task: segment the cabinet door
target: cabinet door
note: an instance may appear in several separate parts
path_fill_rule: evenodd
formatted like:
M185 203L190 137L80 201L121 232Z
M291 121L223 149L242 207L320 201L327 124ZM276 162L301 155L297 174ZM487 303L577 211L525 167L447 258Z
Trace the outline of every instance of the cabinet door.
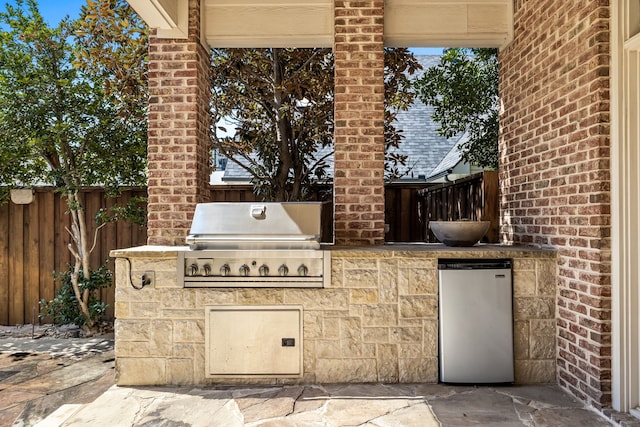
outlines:
M302 377L302 306L206 306L205 357L206 361L207 377Z

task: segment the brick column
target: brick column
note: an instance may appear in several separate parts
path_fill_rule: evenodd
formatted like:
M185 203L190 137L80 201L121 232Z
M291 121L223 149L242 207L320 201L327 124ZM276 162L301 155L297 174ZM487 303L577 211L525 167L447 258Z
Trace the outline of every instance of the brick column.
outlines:
M335 1L335 44L334 48L335 64L335 159L334 170L335 238L336 244L357 245L374 245L384 243L384 85L383 0Z
M609 2L596 0L541 0L514 2L514 41L500 53L500 92L504 107L501 119L501 155L502 217L505 234L516 243L551 245L558 250L557 307L539 305L534 309L515 306L516 321L528 319L536 312L556 310L558 335L557 370L559 384L584 402L599 409L611 405L611 268L609 98ZM544 352L538 341L524 343L533 360ZM523 368L532 371L540 368L532 364Z
M149 46L149 95L148 162L149 173L148 192L148 245L170 245L181 244L189 229L196 203L207 201L209 197L210 154L209 141L209 71L210 55L200 42L200 0L189 0L189 39L161 39L151 34Z

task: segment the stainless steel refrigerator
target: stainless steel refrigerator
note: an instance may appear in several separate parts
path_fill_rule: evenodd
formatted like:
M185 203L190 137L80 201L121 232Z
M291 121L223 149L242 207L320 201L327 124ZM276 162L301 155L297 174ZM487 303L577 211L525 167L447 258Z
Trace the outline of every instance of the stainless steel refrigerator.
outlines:
M450 383L508 383L514 380L512 285L511 259L440 259L438 263L439 273L439 339L440 381Z

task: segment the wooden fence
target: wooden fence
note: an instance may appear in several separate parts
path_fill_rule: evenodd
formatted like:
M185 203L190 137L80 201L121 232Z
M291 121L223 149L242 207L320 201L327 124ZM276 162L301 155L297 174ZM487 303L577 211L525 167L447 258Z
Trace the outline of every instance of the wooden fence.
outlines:
M385 222L390 230L385 234L386 241L407 242L423 240L423 234L419 218L417 191L427 188L428 184L412 183L393 183L385 185ZM220 185L212 188L211 197L211 202L245 202L258 201L251 185ZM323 201L332 201L332 185L316 185L310 200ZM332 208L331 203L329 212L323 212L323 215L328 214L328 222L323 216L323 224L331 226ZM323 230L323 235L332 235L331 230Z
M53 298L58 283L54 283L52 271L67 271L67 264L73 260L67 248L70 238L65 228L70 226L70 217L66 213L66 202L51 188L38 188L35 193L35 199L31 204L17 205L11 202L0 206L0 271L6 272L0 276L0 325L12 325L38 322L38 301L43 298L48 300ZM469 216L474 219L480 216L493 221L489 239L497 239L497 174L486 173L479 177L473 177L450 184L432 186L427 188L427 184L401 183L388 184L385 188L386 220L389 230L385 236L387 241L404 242L429 240L426 230L428 219L454 219ZM96 249L91 256L95 266L107 260L110 250L146 244L146 229L123 221L116 224L110 224L100 231ZM257 201L251 185L231 185L212 187L211 201L223 202L248 201ZM88 215L92 216L98 209L111 207L115 201L106 198L103 189L93 188L81 193ZM102 290L101 297L109 306L106 318L113 318L114 287ZM116 203L124 203L133 197L146 196L146 188L126 190ZM331 200L331 186L319 186L314 195L315 200Z
M486 220L492 222L485 236L484 241L491 243L499 242L499 214L498 181L497 171L486 171L455 181L436 185L418 192L420 219L420 226L424 233L423 240L430 242L438 242L428 227L428 221L465 219L476 220Z
M0 271L4 273L0 275L0 325L12 325L38 322L39 305L38 301L43 298L49 300L53 298L56 288L61 284L54 282L53 271L67 271L67 266L73 259L67 247L71 237L65 228L70 228L70 221L65 200L51 188L37 188L33 203L21 205L10 202L0 206ZM129 247L146 243L146 228L120 221L116 224L108 224L99 232L96 247L91 256L91 261L96 267L109 258L109 250ZM101 208L108 208L114 204L114 200L105 198L103 189L94 188L81 192L81 198L90 219ZM113 318L114 288L102 289L100 298L110 305L106 317ZM133 197L146 196L146 189L133 189L125 191L115 202L125 203ZM93 221L88 221L91 234L95 228ZM109 264L113 271L113 261Z
M250 184L232 184L228 185L215 185L211 187L211 202L250 202L259 201L259 199L253 191L253 186ZM321 201L330 201L332 198L332 184L323 184L314 186L308 200Z
M388 227L388 231L385 235L386 242L409 242L424 241L424 235L420 218L419 203L418 192L428 187L427 184L397 183L393 183L385 186L385 222Z

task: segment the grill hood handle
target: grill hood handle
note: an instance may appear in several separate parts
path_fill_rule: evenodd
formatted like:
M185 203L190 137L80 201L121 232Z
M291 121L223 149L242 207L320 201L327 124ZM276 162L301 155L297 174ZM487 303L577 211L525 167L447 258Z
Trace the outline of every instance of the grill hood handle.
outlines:
M258 219L265 219L266 217L266 205L251 205L250 210L250 214L253 218Z

